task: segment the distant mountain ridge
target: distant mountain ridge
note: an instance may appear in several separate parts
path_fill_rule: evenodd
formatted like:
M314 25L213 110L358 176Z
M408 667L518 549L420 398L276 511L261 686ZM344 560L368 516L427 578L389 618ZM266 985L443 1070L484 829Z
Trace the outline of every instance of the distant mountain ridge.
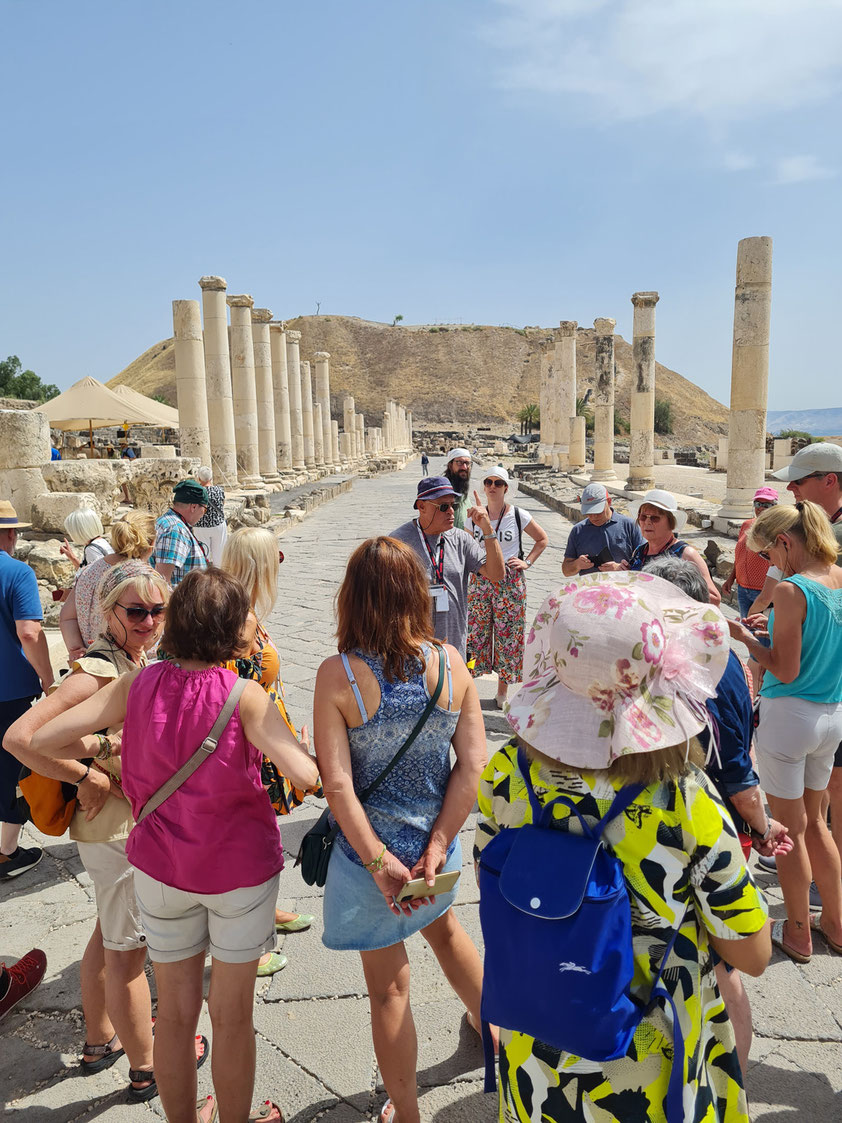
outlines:
M343 395L354 395L356 410L365 414L366 424L381 425L385 403L390 397L410 409L416 422L457 427L480 424L507 429L514 423L519 409L539 399L539 343L553 337L553 329L536 327L517 328L471 324L391 325L338 315L318 315L286 320L286 327L301 331L300 358L312 360L314 351L330 352L331 414L341 422ZM656 362L656 395L671 403L675 434L657 440L659 444L717 444L719 435L727 433L728 409L676 372ZM108 382L112 386L122 382L149 396L161 395L169 404L176 405L173 339L156 343ZM616 414L628 422L631 394L636 376L631 344L619 334L615 336ZM595 385L595 338L593 328L579 328L577 340L577 385L579 397Z
M842 435L842 407L810 410L767 411L767 430L774 435L782 430L794 429L805 431L814 436L835 436Z

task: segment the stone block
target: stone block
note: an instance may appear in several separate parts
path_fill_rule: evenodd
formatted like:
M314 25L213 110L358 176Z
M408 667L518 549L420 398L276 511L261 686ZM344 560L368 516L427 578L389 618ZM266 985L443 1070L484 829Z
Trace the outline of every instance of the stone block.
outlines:
M0 471L25 468L39 468L50 462L51 450L49 421L44 414L31 411L11 410L0 410Z
M135 506L158 515L167 509L171 501L173 488L179 481L188 477L197 463L192 457L162 457L136 460L129 465L127 481L128 492Z
M19 518L23 521L31 522L32 505L36 498L46 491L46 485L40 468L18 468L14 469L0 469L0 496L12 503Z
M71 562L60 553L60 542L54 539L45 542L35 543L27 558L27 562L35 573L37 579L55 586L68 587L77 571Z
M147 459L152 458L157 458L172 459L176 458L176 448L172 445L157 445L148 444L140 446L140 456Z
M120 460L108 460L96 461L84 459L82 460L56 461L46 466L43 472L48 490L55 492L86 492L94 494L97 499L97 508L105 525L113 521L115 508L122 496L122 483L128 479L130 470L128 462Z
M93 509L102 516L102 512L96 495L89 492L47 492L36 499L32 505L32 523L35 528L44 532L65 535L64 521L71 512L86 509Z

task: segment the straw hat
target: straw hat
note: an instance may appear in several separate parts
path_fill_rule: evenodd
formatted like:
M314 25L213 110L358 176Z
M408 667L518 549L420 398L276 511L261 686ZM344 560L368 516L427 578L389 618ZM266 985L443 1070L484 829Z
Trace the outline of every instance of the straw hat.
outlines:
M527 636L523 667L524 683L507 708L507 721L525 742L552 758L575 767L602 769L624 754L653 751L683 742L707 726L706 701L714 696L729 656L729 632L725 619L717 608L690 599L671 583L645 572L626 571L583 576L567 583L543 603Z
M0 530L12 528L21 529L32 527L32 523L24 522L19 520L15 509L9 501L4 500L0 500Z

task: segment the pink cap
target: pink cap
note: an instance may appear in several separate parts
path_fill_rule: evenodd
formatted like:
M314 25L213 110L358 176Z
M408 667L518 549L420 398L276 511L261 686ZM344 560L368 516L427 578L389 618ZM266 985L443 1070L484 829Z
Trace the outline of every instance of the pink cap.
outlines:
M758 489L755 493L753 499L756 501L768 501L773 503L777 503L780 497L774 488L765 486Z

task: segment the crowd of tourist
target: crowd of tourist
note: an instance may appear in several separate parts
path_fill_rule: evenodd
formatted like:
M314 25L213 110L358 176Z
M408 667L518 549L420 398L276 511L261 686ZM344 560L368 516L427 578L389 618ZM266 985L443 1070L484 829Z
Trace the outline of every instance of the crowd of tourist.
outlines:
M34 573L13 555L22 523L10 503L0 500L0 880L24 875L42 859L42 849L18 845L36 780L65 817L95 891L97 918L81 962L82 1073L96 1073L126 1056L132 1102L159 1097L170 1123L283 1121L271 1099L250 1116L256 1069L254 979L283 970L275 935L304 930L315 918L276 907L285 856L277 823L311 795L328 801L322 937L326 948L359 952L369 996L373 1044L387 1096L380 1123L420 1123L407 937L421 931L496 1069L500 1119L529 1123L643 1119L748 1121L744 1080L753 1022L741 974L761 975L775 946L797 963L809 963L815 939L842 955L842 449L821 443L801 450L782 474L797 503L786 507L772 488L760 488L722 592L737 588L741 618L728 622L719 610L721 596L702 555L680 537L687 517L671 493L653 488L622 516L601 483L582 491L582 519L570 532L556 589L525 629L527 573L543 556L549 538L528 510L509 501L515 483L499 464L483 472L484 504L470 482L475 459L466 447L450 450L444 476L421 474L411 520L353 550L337 595L337 654L321 663L314 690L314 751L284 706L279 643L267 624L278 595L280 553L269 529L226 530L223 493L206 467L177 485L164 515L132 511L113 522L108 542L93 510L69 516L64 553L78 568L59 618L70 667L55 683ZM459 834L478 800L474 847L487 966L453 911L464 867ZM0 969L0 1019L31 993L47 971L44 953L37 950ZM475 677L493 672L512 738L489 759ZM773 924L751 868L758 859L777 869L787 916ZM209 951L211 1041L197 1033ZM197 1070L210 1056L214 1094L197 1102ZM148 955L156 981L156 1018L144 967ZM731 650L730 639L746 645L752 670ZM811 882L821 908L811 912Z

